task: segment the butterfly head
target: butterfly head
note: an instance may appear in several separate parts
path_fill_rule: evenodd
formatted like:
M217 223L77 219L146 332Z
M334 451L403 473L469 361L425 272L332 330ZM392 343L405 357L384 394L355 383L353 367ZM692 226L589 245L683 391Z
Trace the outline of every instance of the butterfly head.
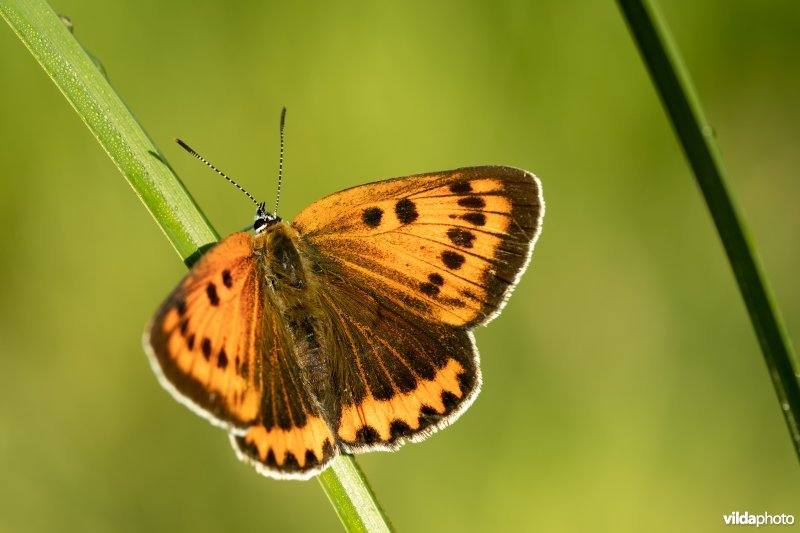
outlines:
M270 213L266 212L264 202L262 202L257 206L257 211L255 215L253 227L255 235L259 235L270 226L282 220L274 213Z

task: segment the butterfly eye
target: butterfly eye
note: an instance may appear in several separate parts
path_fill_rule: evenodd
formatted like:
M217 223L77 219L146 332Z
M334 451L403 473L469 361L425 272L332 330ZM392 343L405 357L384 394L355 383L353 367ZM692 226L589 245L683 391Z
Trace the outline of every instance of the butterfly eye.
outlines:
M257 211L254 218L254 225L253 225L255 234L257 235L268 225L269 219L269 215L266 213L263 202L258 205Z
M260 204L254 219L253 229L255 234L258 235L262 232L269 226L281 220L278 216L273 213L267 213L264 211L263 204Z
M253 228L256 235L257 235L267 226L267 222L265 218L256 217Z

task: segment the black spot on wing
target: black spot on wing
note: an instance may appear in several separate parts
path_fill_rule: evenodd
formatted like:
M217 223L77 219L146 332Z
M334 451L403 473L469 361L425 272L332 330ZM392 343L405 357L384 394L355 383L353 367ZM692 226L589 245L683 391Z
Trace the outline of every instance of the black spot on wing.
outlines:
M212 306L218 306L220 301L217 292L216 287L214 283L208 283L207 288L206 286L206 291L209 301Z
M380 442L380 437L378 432L371 426L365 425L360 428L356 433L355 438L355 442L358 444L371 445Z
M181 316L185 314L186 310L186 303L184 299L182 298L178 298L175 302L175 307L178 312Z
M422 422L423 418L439 418L439 413L432 407L427 405L423 405L420 410L420 416L419 418Z
M468 180L460 180L455 182L450 185L450 191L454 194L463 195L472 192L472 188Z
M453 411L457 407L460 402L459 398L454 394L448 391L444 391L441 393L441 397L444 407L445 405L445 413L449 413Z
M201 344L201 348L203 355L207 361L210 357L211 353L211 344L210 339L206 338L204 338Z
M223 283L227 288L231 288L233 284L233 282L230 271L226 269L222 271L222 279Z
M396 440L399 438L410 436L413 432L406 422L399 420L393 420L390 426L391 440Z
M457 201L458 205L463 207L475 209L479 209L484 208L486 204L484 199L478 196L468 196L461 198Z
M362 219L365 224L370 227L375 228L379 226L382 220L383 210L377 207L371 207L364 210L362 214Z
M294 453L287 451L284 462L282 466L283 469L289 471L297 471L301 470L299 463Z
M319 462L316 457L313 451L308 448L305 453L305 462L306 468L310 468L317 465Z
M414 203L409 198L404 198L396 203L395 208L395 212L399 221L403 224L409 224L415 221L419 216Z
M432 273L428 275L428 278L429 282L435 285L440 286L444 284L444 280L440 274L436 273Z
M443 418L447 416L455 410L463 399L448 391L442 391L441 396L442 403L444 407L444 411L440 413L435 409L427 405L422 406L418 419L420 428L425 428L435 424ZM466 389L462 388L462 392Z
M475 235L470 231L459 228L451 228L447 230L447 235L451 242L457 246L464 248L472 248Z
M486 223L486 216L482 213L467 213L469 214L462 215L461 218L466 221L476 226L484 226Z
M465 261L465 257L461 254L449 250L445 250L447 251L442 252L441 258L444 264L447 268L453 270L459 270Z
M424 294L432 297L438 295L440 292L440 288L436 285L432 283L426 282L420 283L420 291Z
M333 447L331 441L326 436L326 438L323 444L323 457L329 457L333 452Z
M226 353L223 347L218 355L217 362L217 367L221 369L225 369L227 366L229 361Z

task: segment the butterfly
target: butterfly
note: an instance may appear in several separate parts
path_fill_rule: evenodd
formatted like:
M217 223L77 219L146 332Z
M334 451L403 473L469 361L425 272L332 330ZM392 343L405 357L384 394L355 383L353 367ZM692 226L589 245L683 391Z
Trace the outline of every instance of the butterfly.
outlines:
M145 332L143 344L161 384L182 402L228 432L237 457L255 466L259 473L275 478L306 479L324 470L338 454L396 449L407 441L419 441L456 420L473 402L481 386L479 358L472 331L497 316L528 264L542 224L544 207L539 180L527 171L501 166L481 166L391 179L345 189L315 202L288 223L258 203L252 233L238 232L228 236L204 254L156 312ZM180 143L213 169L220 172L187 146Z

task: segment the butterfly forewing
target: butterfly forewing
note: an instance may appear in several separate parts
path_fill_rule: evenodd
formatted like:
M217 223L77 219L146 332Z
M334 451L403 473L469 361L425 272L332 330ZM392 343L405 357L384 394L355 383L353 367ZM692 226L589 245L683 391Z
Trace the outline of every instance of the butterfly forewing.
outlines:
M234 445L241 457L253 463L264 473L278 477L307 477L322 468L336 454L335 440L314 398L308 391L298 366L293 340L271 304L261 267L254 254L253 237L245 232L230 236L206 253L160 308L147 330L145 345L163 385L179 399L204 416L232 431Z
M348 189L318 201L298 215L292 224L326 259L365 287L376 287L399 307L408 308L422 318L455 326L473 326L486 321L497 313L526 265L539 230L543 207L538 180L528 172L506 167L476 167L384 181Z
M165 385L177 391L194 406L211 415L220 425L244 428L255 419L260 409L261 386L257 370L261 363L255 358L256 329L263 318L263 312L252 295L256 289L255 265L252 259L252 237L237 233L210 250L173 292L158 311L147 331L154 363ZM241 324L241 329L229 330L230 323Z

